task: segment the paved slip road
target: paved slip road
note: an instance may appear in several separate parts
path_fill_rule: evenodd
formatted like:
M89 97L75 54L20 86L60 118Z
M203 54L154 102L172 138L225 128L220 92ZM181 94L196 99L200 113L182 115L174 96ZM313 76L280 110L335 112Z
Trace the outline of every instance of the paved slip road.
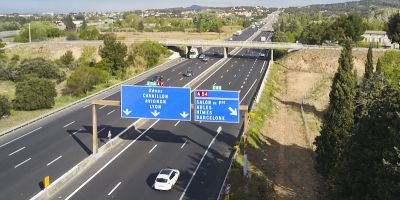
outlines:
M122 153L95 173L83 175L84 184L77 183L74 187L69 187L56 195L53 199L133 199L138 200L177 199L197 199L202 200L217 199L224 178L234 151L232 147L239 136L239 131L243 124L209 123L170 121L154 121L146 129L132 134L128 139L132 140ZM191 89L211 89L212 85L221 85L223 90L239 90L241 104L248 105L252 101L266 71L269 59L260 57L261 51L244 49L231 58L214 73L208 77L199 85ZM170 191L156 191L152 189L155 177L160 169L165 167L176 168L182 172L176 186ZM254 39L259 41L261 36L272 37L272 32L263 32ZM222 131L217 133L218 127L222 127ZM269 58L269 51L263 51Z
M53 181L91 154L92 140L91 132L92 128L90 99L63 111L8 134L4 135L0 137L0 180L0 199L28 199L41 190L41 182L45 176L49 175ZM183 86L203 71L219 60L221 58L217 57L211 57L209 62L203 62L198 59L187 60L156 74L164 76L164 81L166 86ZM98 124L102 124L98 129L101 140L100 145L105 144L108 131L111 131L113 137L119 133L135 121L135 119L121 119L120 114L119 107L101 106L97 106ZM102 99L118 100L120 96L119 87L99 95ZM151 72L145 80L139 78L130 82L130 84L144 85L153 75ZM190 67L194 71L194 77L183 77L182 73ZM251 35L255 30L248 29L243 33L243 37ZM205 53L212 55L214 51L222 53L222 49L211 49Z

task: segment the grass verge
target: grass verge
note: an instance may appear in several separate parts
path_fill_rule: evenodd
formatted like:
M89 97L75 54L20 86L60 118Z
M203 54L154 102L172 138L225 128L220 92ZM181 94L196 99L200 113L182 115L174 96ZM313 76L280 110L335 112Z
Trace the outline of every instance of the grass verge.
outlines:
M105 89L111 86L122 82L127 79L121 80L123 79L112 79L105 83L96 85L94 89L86 94L87 95L80 96L62 95L58 96L55 100L55 107L48 109L43 109L31 111L25 111L11 110L11 115L0 119L0 133L18 125L22 124L33 119L42 115L53 111L69 104L88 96ZM0 94L6 95L10 100L14 98L15 88L15 83L8 81L0 81ZM137 75L149 69L143 68L134 68L136 69L129 71L130 77ZM163 63L167 61L167 58L161 58L158 65Z
M227 184L231 184L231 191L230 200L248 200L271 199L275 199L275 193L272 184L268 179L264 171L263 163L264 148L269 145L263 138L261 134L266 119L271 116L274 110L274 105L272 101L275 92L279 91L280 87L276 83L278 79L284 71L284 67L279 64L273 64L270 68L265 87L259 103L255 105L254 110L248 114L251 119L249 126L249 136L248 140L249 144L246 152L248 156L248 170L251 177L243 177L243 150L239 151L236 158L233 163L232 167L227 180Z

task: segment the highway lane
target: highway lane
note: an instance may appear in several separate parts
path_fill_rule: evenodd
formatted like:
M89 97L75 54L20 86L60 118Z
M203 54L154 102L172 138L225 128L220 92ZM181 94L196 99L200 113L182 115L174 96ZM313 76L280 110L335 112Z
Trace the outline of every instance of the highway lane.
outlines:
M40 190L40 182L46 174L51 176L52 180L56 179L91 153L91 108L87 102L67 110L60 114L56 114L49 118L38 122L32 125L0 138L0 178L9 182L0 182L0 191L3 196L9 199L24 199L28 198ZM99 144L104 144L107 133L110 129L114 136L136 120L129 119L120 119L118 107L102 107L98 106L98 119L102 126L98 129L100 131L100 138L104 141ZM217 61L217 58L210 58L210 62L202 62L196 59L186 61L163 72L156 74L163 74L166 85L177 86L183 86L193 78L183 78L181 73L191 66L196 76ZM120 94L117 92L104 99L118 100ZM142 81L137 84L144 85L146 81Z
M202 188L195 188L189 187L186 194L189 199L214 199L218 193L223 180L224 172L228 166L226 164L232 152L230 148L237 139L240 125L224 124L183 122L169 121L160 121L143 135L136 143L94 178L88 184L71 196L71 199L105 199L109 198L122 199L178 199L188 184L202 157L202 153L206 150L211 141L216 137L215 144L211 150L212 156L220 155L215 165L206 164L215 170L216 175L220 174L219 181L215 181L214 177L207 177L206 181L200 181ZM248 103L254 95L256 84L251 82L243 83L249 73L250 79L257 80L264 74L258 71L265 72L267 62L259 59L255 60L261 53L257 51L249 51L249 58L243 58L247 51L242 49L239 57L230 60L198 88L205 89L210 89L214 83L220 83L224 89L250 91L250 93L241 94L241 99L244 103ZM162 167L172 167L180 169L182 173L180 180L177 185L172 191L165 193L155 191L151 189L156 174ZM202 167L198 175L211 170ZM223 133L217 135L216 131L220 125ZM197 176L193 180L193 186L199 183ZM204 160L210 160L208 153ZM228 81L233 81L231 85L227 85ZM235 73L244 74L236 77ZM211 195L209 190L214 191Z

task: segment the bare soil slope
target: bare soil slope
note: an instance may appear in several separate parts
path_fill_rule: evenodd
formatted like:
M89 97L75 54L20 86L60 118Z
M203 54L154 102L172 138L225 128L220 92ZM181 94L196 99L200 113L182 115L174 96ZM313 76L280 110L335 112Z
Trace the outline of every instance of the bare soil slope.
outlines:
M285 199L307 200L324 199L324 184L321 178L314 168L314 153L312 144L315 138L319 133L321 117L329 101L329 92L332 78L337 69L338 65L339 51L326 51L305 50L296 52L290 54L283 59L279 61L286 69L284 74L277 83L280 85L281 90L274 95L275 112L270 119L266 120L264 127L263 134L268 143L266 167L268 177L273 183L278 199ZM366 57L366 52L354 52L354 65L360 77L364 71L364 65ZM307 124L310 130L310 136L307 136L300 109L301 103L305 94L308 94L304 101L304 107ZM382 55L382 53L374 53L376 62L376 56Z

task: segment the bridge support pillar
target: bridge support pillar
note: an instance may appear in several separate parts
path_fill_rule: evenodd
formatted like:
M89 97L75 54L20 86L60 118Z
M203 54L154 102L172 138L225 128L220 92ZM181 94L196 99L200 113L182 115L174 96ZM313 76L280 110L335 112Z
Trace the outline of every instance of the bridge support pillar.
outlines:
M224 49L224 58L227 58L228 56L228 48L226 47L222 48Z
M191 48L191 46L185 46L185 53L184 51L185 55L185 58L188 58L189 56L189 52Z
M273 63L273 49L269 50L271 51L270 54L271 54L270 58L270 62Z

